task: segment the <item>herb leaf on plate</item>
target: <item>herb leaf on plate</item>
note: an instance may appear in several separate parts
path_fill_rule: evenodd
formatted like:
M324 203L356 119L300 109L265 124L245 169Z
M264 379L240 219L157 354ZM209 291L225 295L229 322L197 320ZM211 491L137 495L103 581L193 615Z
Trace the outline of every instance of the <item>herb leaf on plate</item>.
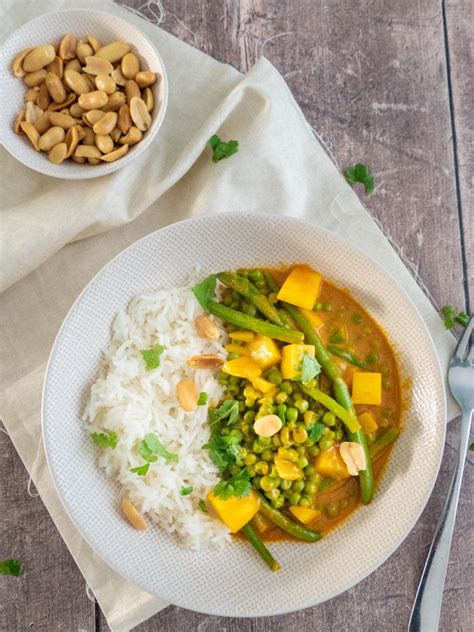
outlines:
M149 461L148 462L144 464L131 469L130 472L135 473L140 476L145 476L148 472L150 465Z
M193 287L192 291L195 297L198 301L201 306L204 310L209 311L209 306L214 297L215 290L217 281L217 277L215 274L211 274L202 281Z
M174 463L178 463L178 456L169 452L154 433L148 433L144 438L144 443L149 450L153 453L164 458L169 461Z
M357 183L363 184L365 188L365 192L368 194L372 193L374 189L374 177L372 173L369 168L365 164L358 163L353 166L349 167L345 170L344 174L349 184L353 186Z
M182 496L186 496L192 493L193 489L194 489L193 486L187 486L189 487L182 486L180 489L180 495Z
M140 354L141 354L145 363L146 369L148 371L154 370L160 366L160 358L161 354L165 351L165 346L159 344L154 347L150 349L144 350L140 350Z
M14 558L11 558L0 562L0 574L9 576L13 576L17 577L22 575L24 571L23 566L19 561Z
M248 469L244 468L236 475L231 478L218 483L214 489L214 495L223 499L226 500L232 496L238 498L248 496L251 490L250 473Z
M217 135L213 135L208 141L211 148L213 152L212 161L215 163L236 153L237 153L239 146L239 142L235 140L224 141Z
M206 404L208 399L208 394L205 392L201 392L199 395L198 400L197 402L198 406L202 406Z
M117 445L118 441L118 437L117 433L113 431L110 431L106 433L92 433L91 437L94 443L100 447L105 448L110 448L114 449Z
M204 500L202 499L200 499L198 503L198 506L201 511L205 513L209 512L208 511Z

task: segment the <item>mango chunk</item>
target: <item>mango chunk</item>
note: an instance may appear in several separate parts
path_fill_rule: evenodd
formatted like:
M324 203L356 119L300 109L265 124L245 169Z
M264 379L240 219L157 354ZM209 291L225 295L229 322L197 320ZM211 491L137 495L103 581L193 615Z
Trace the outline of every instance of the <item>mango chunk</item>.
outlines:
M293 269L283 284L277 296L278 300L284 301L293 305L310 310L314 307L322 286L322 276L308 267L304 267L300 266Z
M340 454L338 446L334 446L328 450L320 452L315 461L315 468L316 472L327 478L332 478L337 480L341 480L350 476L346 466Z
M233 340L243 342L252 342L254 339L255 335L253 332L245 330L238 330L240 331L230 332L229 337Z
M354 404L379 405L381 404L382 394L382 377L381 373L371 372L356 372L353 377L352 388L352 398Z
M369 412L363 412L358 418L360 424L365 434L370 434L378 429L378 425L373 415Z
M318 329L320 327L324 324L324 320L314 311L309 309L300 308L299 310L303 316L307 319L314 329Z
M228 353L235 353L241 356L248 356L249 354L247 347L244 345L232 344L234 343L228 343L224 347Z
M321 516L321 512L318 510L310 508L297 506L290 506L289 510L302 524L307 524L317 519Z
M282 353L281 370L283 379L288 380L294 379L301 375L302 362L304 354L307 354L313 358L315 357L315 349L314 345L289 344L291 345L285 345L282 349Z
M277 456L274 459L275 466L279 477L285 480L298 480L304 477L303 471L294 463L290 461Z
M254 341L247 345L248 352L251 358L263 369L269 368L279 363L281 359L281 353L279 348L273 339L266 336L259 335L255 337Z
M275 385L261 377L250 378L253 387L258 391L262 392L261 393L270 395L273 391L276 395L277 388Z
M230 375L251 380L261 375L262 369L249 357L243 356L232 360L227 360L222 367L222 371Z
M248 496L239 498L232 496L226 500L214 495L212 490L208 495L208 500L220 519L229 529L231 533L236 533L255 516L259 509L260 505L260 500L256 492L252 490Z

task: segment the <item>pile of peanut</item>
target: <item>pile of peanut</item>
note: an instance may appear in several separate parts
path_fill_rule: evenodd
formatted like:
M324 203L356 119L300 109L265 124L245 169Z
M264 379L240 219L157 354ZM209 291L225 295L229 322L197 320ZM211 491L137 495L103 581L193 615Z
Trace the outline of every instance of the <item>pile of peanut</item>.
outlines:
M96 165L102 162L113 162L126 154L130 146L139 142L152 123L151 114L154 108L154 96L151 87L159 78L154 72L141 69L138 57L132 52L129 44L117 41L103 46L94 35L88 35L83 39L79 39L72 33L67 33L58 45L47 44L25 50L17 55L12 64L13 74L26 83L25 107L17 116L14 123L15 132L27 136L36 151L45 151L53 164L60 164L69 157L75 162Z

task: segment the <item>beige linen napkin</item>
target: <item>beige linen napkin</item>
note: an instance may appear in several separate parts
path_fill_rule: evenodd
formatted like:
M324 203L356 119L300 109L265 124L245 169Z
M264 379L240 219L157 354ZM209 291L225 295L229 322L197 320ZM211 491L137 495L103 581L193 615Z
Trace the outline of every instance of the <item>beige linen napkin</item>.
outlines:
M2 41L19 25L43 11L85 6L113 12L136 24L157 46L167 67L170 83L170 98L168 111L162 130L146 154L125 169L105 177L83 182L54 180L28 170L0 149L1 168L0 233L0 269L5 290L0 297L0 412L12 440L30 473L37 454L37 464L33 477L40 494L77 563L98 600L113 631L128 630L166 605L127 582L104 564L84 542L63 509L46 465L40 439L41 390L48 356L58 328L79 292L103 265L130 243L150 232L178 220L205 214L232 211L264 212L302 217L340 235L371 254L402 286L416 304L431 333L445 370L455 339L445 331L438 315L361 203L322 149L280 75L269 62L262 58L246 76L206 56L128 12L109 3L3 0L0 9L0 34ZM217 131L225 138L237 138L241 148L235 156L216 164L211 162L207 139ZM450 401L449 418L457 411Z

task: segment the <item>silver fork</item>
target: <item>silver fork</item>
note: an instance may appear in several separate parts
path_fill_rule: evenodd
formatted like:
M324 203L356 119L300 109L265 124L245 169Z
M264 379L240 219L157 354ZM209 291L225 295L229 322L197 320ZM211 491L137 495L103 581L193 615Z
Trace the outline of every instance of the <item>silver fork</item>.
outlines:
M474 324L474 316L470 321L458 344L450 364L448 375L448 382L452 394L462 408L462 419L458 459L453 475L444 509L438 523L418 587L408 627L409 632L436 632L438 628L445 580L462 479L467 450L474 407L474 346L471 340Z

